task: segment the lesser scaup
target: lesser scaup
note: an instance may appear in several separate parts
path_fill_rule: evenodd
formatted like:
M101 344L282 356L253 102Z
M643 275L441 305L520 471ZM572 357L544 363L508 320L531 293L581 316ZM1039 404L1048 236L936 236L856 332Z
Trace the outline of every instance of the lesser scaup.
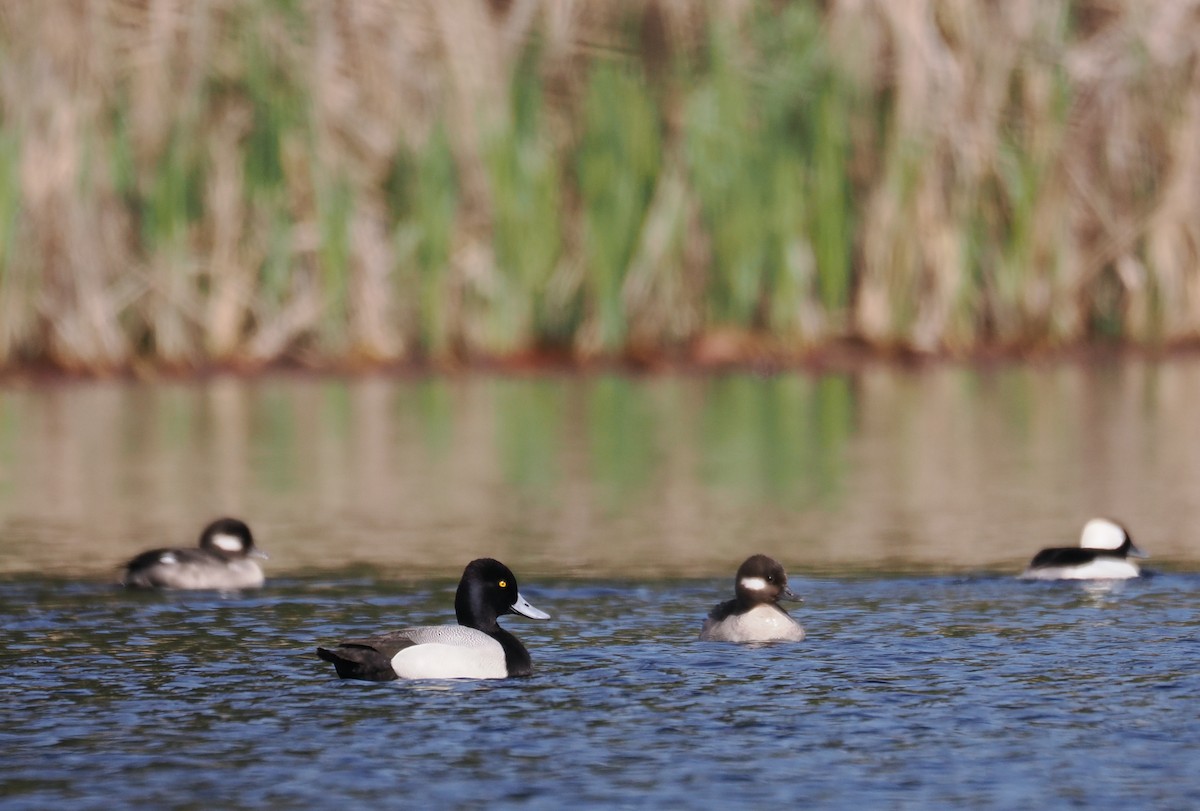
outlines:
M737 570L735 588L735 599L717 604L705 620L699 638L706 641L750 642L801 641L805 636L804 628L777 604L780 599L803 602L802 598L789 589L783 565L765 555L757 554L748 558Z
M121 579L123 586L145 588L230 590L261 587L264 582L264 573L252 557L266 558L266 554L256 548L250 529L244 522L233 518L221 518L209 524L202 532L197 548L157 549L141 553L126 564Z
M316 648L320 658L334 664L339 678L378 681L401 679L451 679L458 678L489 679L531 675L532 669L529 653L516 637L498 625L497 618L504 614L513 613L536 619L548 619L549 615L533 607L519 592L516 578L508 567L493 558L472 560L464 570L456 592L455 609L458 624L410 628L368 638L343 641L334 649Z
M1085 523L1078 547L1047 548L1037 553L1021 576L1025 579L1051 580L1074 579L1125 579L1139 577L1140 569L1129 557L1146 558L1146 554L1136 547L1126 529L1114 521L1103 518L1094 518Z

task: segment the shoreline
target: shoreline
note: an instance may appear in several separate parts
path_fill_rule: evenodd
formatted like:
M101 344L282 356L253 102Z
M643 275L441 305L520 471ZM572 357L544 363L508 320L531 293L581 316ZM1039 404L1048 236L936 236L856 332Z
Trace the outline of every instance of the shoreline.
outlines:
M948 366L994 369L1025 365L1098 364L1130 361L1163 362L1200 359L1200 339L1151 347L1125 343L1087 343L1049 348L987 346L963 352L940 351L922 352L904 347L877 347L854 341L842 341L804 349L784 348L750 336L717 336L684 349L644 351L632 350L613 355L590 355L548 350L528 350L499 355L477 355L469 358L384 360L361 357L326 358L293 356L264 361L215 361L192 364L167 364L143 359L119 368L75 369L44 360L15 364L0 369L0 386L40 385L78 381L178 382L225 378L251 379L270 376L426 378L477 375L525 377L619 374L632 376L754 374L766 376L794 373L818 375L851 373L882 366L913 371Z

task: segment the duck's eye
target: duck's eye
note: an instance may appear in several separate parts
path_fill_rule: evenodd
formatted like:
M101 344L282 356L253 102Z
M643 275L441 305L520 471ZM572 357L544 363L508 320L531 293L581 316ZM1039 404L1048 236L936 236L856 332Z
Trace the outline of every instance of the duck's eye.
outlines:
M500 588L506 588L508 583L504 580L499 580L498 584Z

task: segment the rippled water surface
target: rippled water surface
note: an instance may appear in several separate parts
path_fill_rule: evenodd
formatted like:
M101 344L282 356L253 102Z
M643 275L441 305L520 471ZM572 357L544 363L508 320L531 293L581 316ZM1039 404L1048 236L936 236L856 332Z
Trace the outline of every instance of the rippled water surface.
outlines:
M989 807L1186 808L1200 797L1195 758L1200 748L1200 580L1194 575L1161 575L1107 589L1025 582L1003 577L794 578L809 600L798 612L810 632L805 643L754 648L695 641L702 610L729 587L726 579L659 582L544 580L522 586L532 601L555 614L550 622L507 620L535 655L535 676L506 682L378 684L340 681L312 653L313 643L410 620L438 622L447 617L453 583L407 587L334 577L279 582L254 596L124 594L112 588L36 581L7 582L0 591L8 638L3 651L0 797L9 808L326 807L336 799L372 806L471 807L500 804L527 807Z
M343 801L372 807L673 808L1192 808L1200 806L1200 495L1200 362L1180 361L910 371L876 368L834 375L389 379L219 378L193 383L61 383L0 386L0 808L325 808ZM452 619L453 586L466 561L489 554L513 566L526 596L552 620L505 619L534 655L535 676L505 682L376 684L339 681L313 648L349 635ZM192 544L202 524L222 513L246 518L269 553L267 588L243 594L125 592L113 585L119 564L144 548ZM730 593L737 563L760 550L781 559L808 602L795 611L810 633L804 643L749 648L695 640L704 612ZM1023 582L1013 577L1040 546L1074 544L1084 520L1099 513L1121 518L1150 558L1151 577L1109 586Z

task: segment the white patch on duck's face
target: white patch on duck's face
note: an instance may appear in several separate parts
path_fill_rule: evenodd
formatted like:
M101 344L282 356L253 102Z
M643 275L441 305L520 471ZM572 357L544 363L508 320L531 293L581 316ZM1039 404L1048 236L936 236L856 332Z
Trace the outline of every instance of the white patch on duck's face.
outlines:
M235 535L219 533L212 536L211 541L213 545L217 548L227 552L235 553L243 551L244 547L244 543L243 539Z
M167 552L160 555L158 562L161 564L169 565L178 563L178 560L172 552Z
M767 589L767 581L761 577L743 577L739 582L740 586L745 589L752 591L759 591Z

